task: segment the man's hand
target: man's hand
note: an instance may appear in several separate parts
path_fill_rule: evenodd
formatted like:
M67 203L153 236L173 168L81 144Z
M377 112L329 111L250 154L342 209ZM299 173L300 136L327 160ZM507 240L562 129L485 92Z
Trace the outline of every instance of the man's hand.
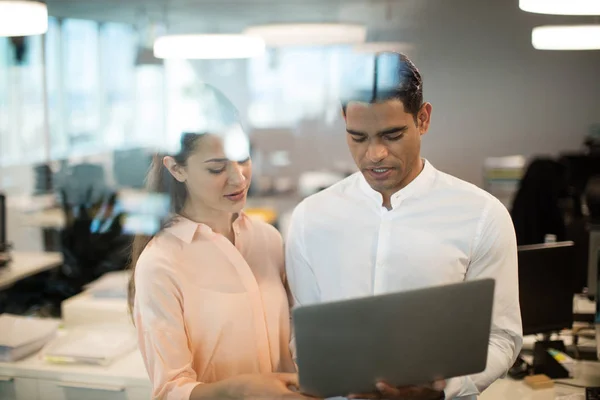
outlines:
M444 395L445 381L437 381L428 386L414 386L394 387L385 382L381 381L376 384L377 391L375 392L359 394L352 394L347 397L350 399L375 399L398 400L439 400L444 399Z

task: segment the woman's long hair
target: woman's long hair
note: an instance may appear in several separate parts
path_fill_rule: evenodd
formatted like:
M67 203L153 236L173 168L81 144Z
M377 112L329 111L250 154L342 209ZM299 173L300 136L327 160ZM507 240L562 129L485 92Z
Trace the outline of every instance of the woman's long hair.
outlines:
M171 215L175 215L180 214L185 204L187 197L187 189L185 184L175 179L163 164L163 155L156 154L153 158L146 180L146 186L148 191L162 193L166 192L169 194L170 208ZM173 222L173 216L162 223L159 231L154 235L136 235L132 243L130 261L128 267L131 273L128 285L128 304L130 313L132 313L135 294L135 267L141 254L153 237ZM183 135L181 142L181 150L173 157L178 165L186 167L188 158L196 150L197 143L204 134L187 133Z
M163 164L164 155L155 154L146 179L146 185L149 192L169 193L171 217L162 223L159 231L153 236L143 235L136 235L132 244L130 261L128 267L131 273L128 286L128 305L130 314L132 314L135 295L135 268L141 254L155 235L173 223L174 217L181 212L186 202L188 194L185 183L180 182L175 179ZM216 88L206 84L201 84L201 90L203 99L200 112L208 115L214 126L213 129L218 129L219 125L228 126L239 121L239 115L236 108L226 96ZM181 139L178 154L172 155L177 165L185 167L190 156L196 149L199 141L206 133L184 133Z

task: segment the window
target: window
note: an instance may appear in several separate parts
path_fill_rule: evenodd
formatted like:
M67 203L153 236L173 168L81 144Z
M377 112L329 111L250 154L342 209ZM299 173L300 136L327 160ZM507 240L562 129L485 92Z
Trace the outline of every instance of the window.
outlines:
M62 23L62 35L63 52L62 56L63 68L62 72L64 91L65 113L63 117L69 150L84 151L95 151L104 144L100 136L100 85L98 25L91 21L68 19Z

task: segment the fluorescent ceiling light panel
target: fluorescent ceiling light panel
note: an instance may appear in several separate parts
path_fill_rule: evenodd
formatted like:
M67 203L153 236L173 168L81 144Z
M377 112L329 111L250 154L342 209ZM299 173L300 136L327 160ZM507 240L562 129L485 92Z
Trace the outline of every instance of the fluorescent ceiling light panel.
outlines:
M519 6L521 10L534 13L557 15L600 15L600 0L519 0Z
M568 25L566 26L542 26L534 28L532 32L532 44L535 49L542 50L600 50L600 25Z
M269 47L300 46L313 46L334 45L363 43L366 39L366 27L362 25L354 24L322 23L299 23L295 24L276 24L252 26L246 29L244 33L250 35L255 35L263 38Z
M0 0L0 37L26 36L37 35L46 33L48 28L48 15L47 6L43 3L35 1L14 1Z
M229 34L188 34L186 35L168 35L160 37L155 40L153 48L154 54L157 58L168 59L230 59L249 58L257 56L261 54L265 51L265 43L261 38L247 35Z

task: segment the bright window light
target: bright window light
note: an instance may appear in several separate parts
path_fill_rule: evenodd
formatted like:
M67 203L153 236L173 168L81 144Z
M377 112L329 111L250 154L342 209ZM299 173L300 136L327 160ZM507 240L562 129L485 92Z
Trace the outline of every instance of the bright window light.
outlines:
M532 44L535 49L542 50L600 50L600 25L573 25L571 26L543 26L534 28L532 32Z
M46 33L48 26L48 14L46 5L40 2L34 1L14 1L0 0L0 37L25 36L37 35Z
M331 45L352 44L363 43L366 39L366 26L354 24L320 23L302 23L298 24L278 24L251 26L244 31L245 34L263 37L268 47L299 46L310 46Z
M157 38L154 43L154 53L155 57L165 59L227 59L250 58L260 55L265 51L265 43L261 38L248 35L226 34L188 34L186 35L168 35Z
M519 0L519 6L521 10L534 13L558 15L600 15L600 1L596 0Z

